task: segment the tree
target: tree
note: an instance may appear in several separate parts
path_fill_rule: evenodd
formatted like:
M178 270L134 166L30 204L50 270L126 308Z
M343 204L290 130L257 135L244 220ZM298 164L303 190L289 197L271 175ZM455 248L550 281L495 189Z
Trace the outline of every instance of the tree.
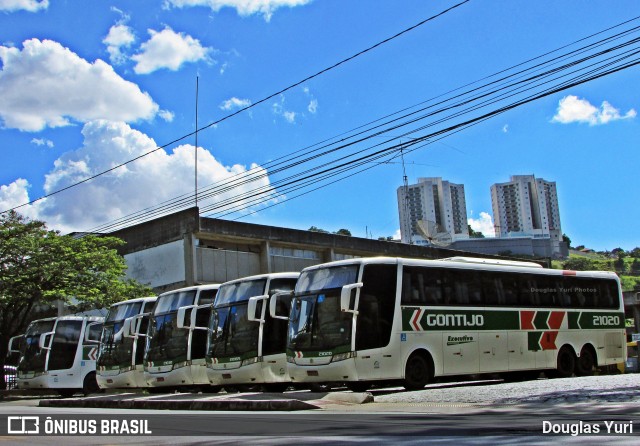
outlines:
M594 270L598 269L597 263L589 258L581 257L572 257L563 263L563 268L567 270L582 271L587 271Z
M73 305L75 312L91 308L104 308L115 302L151 294L151 290L133 280L124 278L126 263L116 250L123 242L115 237L100 237L92 235L77 238L61 235L56 231L48 230L44 222L27 219L14 211L0 214L0 371L4 368L9 338L24 333L29 323L36 318L49 315L35 310L50 307L57 299ZM0 372L0 388L5 388L4 374Z
M481 234L483 233L479 231L475 231L470 225L468 225L468 229L469 237L472 238L485 238L484 234Z
M571 246L571 240L568 235L564 234L562 236L563 241L567 243L567 247L570 248Z
M337 235L352 236L351 232L347 229L340 229L337 231L333 233Z
M640 258L640 247L635 247L634 249L630 251L629 255L634 258Z
M307 230L313 232L325 233L329 233L330 232L323 229L319 228L315 226L312 226Z

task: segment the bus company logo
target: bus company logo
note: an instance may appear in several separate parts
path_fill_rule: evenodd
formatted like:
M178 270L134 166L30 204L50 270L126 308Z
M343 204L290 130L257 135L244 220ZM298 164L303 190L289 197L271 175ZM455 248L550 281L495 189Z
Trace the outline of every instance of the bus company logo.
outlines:
M426 309L422 308L414 310L409 322L411 329L415 331L423 331L435 327L455 328L468 327L472 327L479 328L484 326L484 316L480 314L427 314L425 316Z
M447 341L447 346L451 346L469 343L475 342L475 338L472 336L465 335L463 336L448 336Z

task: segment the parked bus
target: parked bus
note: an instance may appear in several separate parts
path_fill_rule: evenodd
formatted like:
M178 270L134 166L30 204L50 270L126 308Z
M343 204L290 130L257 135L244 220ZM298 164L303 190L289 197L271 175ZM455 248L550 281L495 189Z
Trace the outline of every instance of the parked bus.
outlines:
M96 360L104 318L89 316L64 316L62 317L41 319L32 322L28 327L23 340L17 372L17 389L55 389L61 396L68 397L81 390L85 395L99 390L96 380Z
M249 388L257 386L273 391L284 391L290 384L285 355L288 321L271 317L267 309L270 297L280 293L285 293L290 296L295 286L299 273L274 273L248 277L228 282L221 285L216 298L208 332L208 339L206 359L208 382L215 386ZM290 297L280 299L280 312L288 313L290 306Z
M491 265L491 260L475 260L460 258L433 261L395 258L365 258L328 263L304 269L297 283L290 313L287 353L288 370L293 382L345 382L353 390L364 390L377 381L401 381L406 389L421 389L436 376L513 372L536 375L543 370L558 377L593 374L595 368L624 362L626 355L624 308L618 276L610 272L581 272L544 269L528 262L505 262Z
M116 303L111 306L105 320L101 338L96 367L97 381L100 388L132 388L147 387L143 371L143 362L149 316L157 297L145 297ZM130 326L127 336L124 335L125 320Z
M213 303L219 286L215 285L203 285L184 288L161 294L156 302L150 317L144 361L144 375L147 385L154 388L184 389L210 387L206 374L205 356L207 338L206 331L177 325L177 313L180 308L183 317L194 318L194 326L207 327ZM124 333L129 334L130 329L126 329Z

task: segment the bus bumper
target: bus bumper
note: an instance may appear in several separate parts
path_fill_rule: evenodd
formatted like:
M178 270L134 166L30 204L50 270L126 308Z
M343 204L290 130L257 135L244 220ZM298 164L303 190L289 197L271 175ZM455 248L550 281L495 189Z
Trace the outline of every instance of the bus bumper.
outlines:
M359 379L354 359L348 359L346 360L328 364L324 364L320 366L306 365L300 365L291 363L287 363L287 367L288 373L293 383L313 383L357 381Z

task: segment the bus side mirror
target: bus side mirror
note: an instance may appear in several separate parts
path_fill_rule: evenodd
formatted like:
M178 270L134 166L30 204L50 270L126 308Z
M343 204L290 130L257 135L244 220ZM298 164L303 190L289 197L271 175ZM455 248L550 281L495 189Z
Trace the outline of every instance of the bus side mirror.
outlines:
M250 298L248 302L248 308L247 313L249 321L261 322L262 323L266 321L261 318L262 314L256 316L256 312L258 307L258 302L265 301L270 298L268 295L263 295L259 296L255 296ZM262 306L261 309L262 310Z
M356 313L355 305L354 303L354 308L351 308L351 290L361 288L364 284L361 282L352 284L348 285L344 285L341 290L340 304L342 312L349 312Z
M86 325L84 336L84 343L95 344L100 344L100 339L103 323L104 322L93 322ZM99 331L95 329L91 329L99 325ZM95 336L97 333L97 339Z
M51 348L51 342L54 334L53 330L52 332L43 333L40 335L39 342L39 348L46 350L50 350Z
M24 335L20 335L10 338L8 346L8 352L9 354L14 353L20 353L20 345L24 337Z
M277 319L288 320L290 315L281 315L277 314L278 302L279 299L285 296L293 296L294 291L289 291L285 292L280 292L275 294L271 296L269 304L269 313L272 318Z
M114 339L116 339L121 337L130 338L134 338L136 333L132 334L136 330L132 330L132 324L134 323L135 317L135 316L132 317L126 318L123 322L123 323L122 327L120 331L114 335Z
M196 305L189 305L178 308L177 312L176 319L177 328L182 328L191 330L195 328ZM186 320L186 313L188 310L192 310L190 314L190 318L188 322Z

